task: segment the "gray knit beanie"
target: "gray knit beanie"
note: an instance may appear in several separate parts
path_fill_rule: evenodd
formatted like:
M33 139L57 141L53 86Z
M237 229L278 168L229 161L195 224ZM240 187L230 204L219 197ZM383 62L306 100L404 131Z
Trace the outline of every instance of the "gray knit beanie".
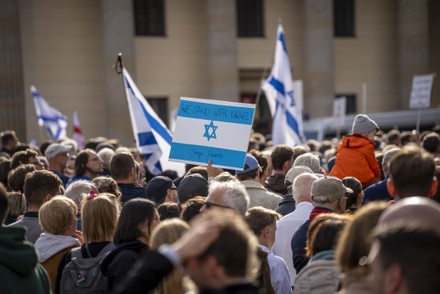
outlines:
M375 121L374 121L364 114L360 114L358 115L357 115L353 123L352 128L352 132L361 134L369 132L375 130L379 130L379 128Z

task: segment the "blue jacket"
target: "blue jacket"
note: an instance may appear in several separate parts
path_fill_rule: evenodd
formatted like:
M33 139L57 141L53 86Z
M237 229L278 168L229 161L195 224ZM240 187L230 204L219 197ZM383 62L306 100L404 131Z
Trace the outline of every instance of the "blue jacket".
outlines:
M146 199L146 192L145 188L140 185L136 184L125 184L119 183L118 186L122 194L120 200L122 204L123 204L128 201L135 198L142 198Z
M387 183L387 178L383 180L370 186L364 190L364 197L362 205L364 205L372 201L388 201L393 200L393 198L389 193L386 185Z

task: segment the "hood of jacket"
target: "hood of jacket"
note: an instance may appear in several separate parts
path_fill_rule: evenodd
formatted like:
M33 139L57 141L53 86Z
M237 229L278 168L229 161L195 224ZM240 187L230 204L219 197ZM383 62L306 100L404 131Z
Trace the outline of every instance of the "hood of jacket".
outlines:
M51 257L62 250L71 247L81 246L79 240L75 238L70 236L56 235L48 233L42 233L35 243L35 247L38 253L38 261L42 263L46 261Z
M366 137L363 136L358 134L353 134L355 135L348 135L343 137L341 144L342 146L350 148L362 148L369 145L373 145L375 148L375 143Z
M283 174L273 174L266 179L265 186L268 190L278 193L282 195L287 194L287 189L284 183L285 177L285 175Z
M24 277L32 274L38 261L37 254L33 245L25 239L25 229L21 227L0 227L0 263L18 275Z

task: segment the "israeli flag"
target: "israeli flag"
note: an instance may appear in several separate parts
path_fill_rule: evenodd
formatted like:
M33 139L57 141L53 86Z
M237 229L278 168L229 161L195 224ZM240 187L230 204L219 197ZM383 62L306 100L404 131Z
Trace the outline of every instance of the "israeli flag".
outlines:
M272 137L273 145L286 144L292 146L300 144L304 141L302 115L295 97L293 89L294 89L289 60L282 26L281 23L278 27L274 64L270 76L263 82L262 87L265 93L273 116Z
M60 112L56 109L50 106L33 85L30 88L34 101L35 108L39 125L45 127L48 133L49 138L55 141L62 140L66 138L66 128L68 124L67 117Z
M157 175L161 173L168 168L176 170L181 175L184 169L183 165L176 165L168 162L168 158L171 146L172 138L171 133L146 100L135 84L127 71L123 68L123 79L128 102L130 117L137 147L141 154L145 154L147 166L149 170L152 174Z
M180 101L171 151L170 156L170 160L194 164L207 164L210 159L214 166L238 170L243 170L247 149L254 116L255 108L255 104L249 104L206 99L190 98L182 97Z

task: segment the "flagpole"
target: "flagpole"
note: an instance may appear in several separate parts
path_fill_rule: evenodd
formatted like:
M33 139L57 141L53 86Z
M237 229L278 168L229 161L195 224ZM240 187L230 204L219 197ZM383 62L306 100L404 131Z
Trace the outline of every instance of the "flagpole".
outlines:
M117 59L115 64L114 66L116 73L120 75L121 73L122 75L123 70L122 53L118 53ZM123 80L123 75L122 78Z
M269 62L274 50L274 49L276 46L276 42L273 43L275 43L275 46L272 46L271 50L268 54L267 62L265 64L264 70L263 70L261 79L260 80L259 87L257 93L256 101L255 104L257 108L261 97L262 88L261 84L265 79L267 72L269 66L270 66ZM279 24L282 23L282 19L279 19L278 22ZM277 35L276 33L275 40L276 41Z
M124 67L122 58L122 54L123 53L119 52L117 58L117 59L114 65L115 71L118 75L121 75L122 83L122 84L124 88L124 95L126 90L124 85L125 85L124 77L123 72ZM126 98L127 106L128 107L130 108L130 106ZM138 141L134 140L134 143L137 147L137 142Z
M45 141L45 139L43 135L42 128L44 126L42 126L38 123L39 134L40 136L41 143Z

